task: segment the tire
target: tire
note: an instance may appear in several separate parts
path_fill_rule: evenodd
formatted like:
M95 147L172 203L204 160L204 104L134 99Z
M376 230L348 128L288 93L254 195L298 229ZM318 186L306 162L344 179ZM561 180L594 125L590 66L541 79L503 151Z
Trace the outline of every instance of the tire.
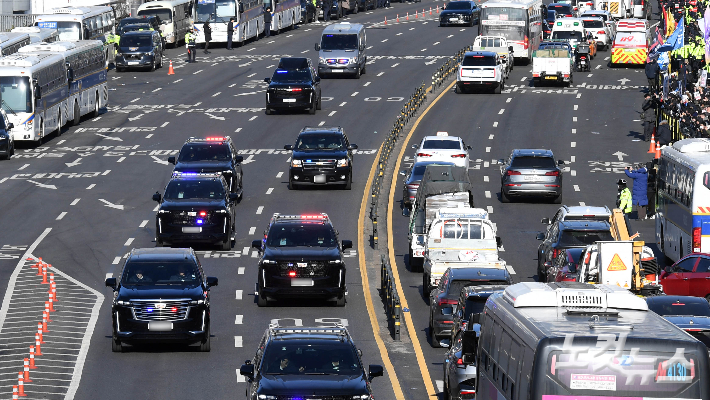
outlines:
M112 338L112 352L123 352L123 348L122 344L119 340L115 339Z
M162 68L163 64L163 56L161 55L159 64L157 66L158 68Z
M208 323L206 331L206 337L200 344L200 352L210 352L211 346L210 323Z
M352 186L352 172L351 172L345 185L344 186L344 190L351 190Z
M337 307L344 307L346 302L346 300L345 295L343 295L337 299L334 303L334 306Z
M122 67L116 67L116 71L119 73L121 73L125 71L126 70Z
M317 106L317 99L308 110L310 115L312 115L316 114Z
M297 185L292 181L294 180L289 179L289 184L288 186L289 190L296 190L298 189L298 185Z
M227 237L226 241L221 244L221 250L223 251L227 251L231 250L232 247L231 242L231 229L228 229L227 232Z
M358 67L358 68L354 76L356 80L357 79L360 79L361 74L361 70L359 66Z
M81 115L79 106L77 101L75 101L74 107L74 111L73 120L69 123L73 126L79 125Z
M99 96L97 91L96 93L96 98L95 102L94 109L91 115L92 118L95 118L99 116L99 100L98 102Z
M458 85L454 85L454 93L459 94L461 93L459 88Z
M501 189L501 203L510 203L510 199L504 192L502 188Z
M561 204L562 202L562 194L560 194L560 195L554 198L553 203L556 204Z
M269 305L269 304L268 300L260 295L258 295L257 298L257 303L258 307L268 307Z
M64 124L63 120L63 116L61 108L59 108L58 113L58 127L56 131L57 133L57 137L62 135L62 128Z
M429 282L430 282L429 276L427 274L423 274L422 283L423 288L422 289L422 297L426 300L427 300L431 291Z
M363 65L361 73L362 75L366 74L367 59L366 61L365 59L365 64Z
M156 65L155 60L153 60L149 69L150 72L154 72L156 69Z
M321 110L322 108L322 101L321 96L319 96L317 102L317 110Z
M502 80L501 83L494 89L494 93L497 94L501 94L502 90L502 87L501 89L503 82L502 84Z
M441 348L441 346L434 334L433 326L430 320L429 327L429 341L432 348Z
M538 259L538 267L537 269L538 281L544 283L547 281L547 277L546 272L542 270L542 265ZM540 255L538 255L538 257L543 257Z
M705 295L705 299L709 302L710 302L710 294L706 296Z
M272 114L272 110L267 107L265 109L265 113L266 115L270 115Z

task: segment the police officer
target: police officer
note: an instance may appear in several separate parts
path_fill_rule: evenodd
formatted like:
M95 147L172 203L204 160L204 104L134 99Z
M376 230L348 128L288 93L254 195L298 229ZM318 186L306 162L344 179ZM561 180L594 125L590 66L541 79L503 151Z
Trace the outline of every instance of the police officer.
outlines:
M232 47L232 41L234 30L234 18L232 17L229 22L227 26L227 45L226 49L229 50L233 50Z
M618 189L618 195L617 204L624 214L624 215L628 215L632 210L632 196L631 192L626 185L626 179L620 179L617 181Z
M270 33L272 18L270 7L267 7L267 8L264 13L264 33L265 37L269 37Z
M196 36L194 33L194 28L192 28L185 34L185 40L186 46L188 53L188 62L196 62L195 58L196 46Z
M212 16L210 13L210 17L207 20L203 25L203 30L205 41L204 53L206 54L210 54L209 50L209 43L211 40L211 32L212 34L211 28L209 24L209 20Z

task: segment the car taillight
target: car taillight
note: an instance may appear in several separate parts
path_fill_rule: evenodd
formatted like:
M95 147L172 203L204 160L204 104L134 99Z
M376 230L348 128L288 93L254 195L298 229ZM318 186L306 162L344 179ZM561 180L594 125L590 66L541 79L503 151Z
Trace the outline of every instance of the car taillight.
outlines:
M553 259L557 257L558 253L558 249L553 249L553 253L552 257Z
M476 391L475 390L461 389L460 392L461 395L475 395L476 393Z
M526 35L524 38L524 49L527 50L529 46L529 39Z
M463 365L463 363L462 358L458 358L456 362L458 366L459 365Z
M506 175L510 176L513 175L521 175L521 172L519 171L512 170L508 170L506 173Z
M603 30L601 30L596 33L598 34L603 34L607 33Z
M440 300L440 302L441 305L449 304L450 305L454 305L458 304L457 300L455 299L444 299L446 298Z
M417 153L417 157L429 157L433 156L431 154L423 153Z
M692 242L693 252L700 252L701 250L701 228L699 227L694 227L692 231Z
M289 277L294 277L296 276L296 272L294 271L290 271L289 273Z
M466 154L456 154L451 156L453 158L465 158L466 156Z
M419 186L419 184L409 184L406 186L410 189L417 189Z

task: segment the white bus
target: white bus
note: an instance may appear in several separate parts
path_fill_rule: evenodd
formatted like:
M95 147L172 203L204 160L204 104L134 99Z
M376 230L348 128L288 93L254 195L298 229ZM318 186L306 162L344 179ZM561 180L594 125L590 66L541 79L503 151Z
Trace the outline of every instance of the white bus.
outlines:
M16 53L21 47L29 45L31 41L30 35L26 33L12 32L5 32L0 34L0 55L5 56Z
M197 36L196 43L205 43L204 39L203 24L209 20L212 31L212 38L211 42L226 43L227 39L226 29L230 18L235 18L234 27L236 31L233 35L233 42L238 43L243 42L252 37L257 37L264 32L264 0L246 0L242 1L232 0L197 0L197 4L194 8L194 15L193 20Z
M93 117L98 117L100 109L108 104L107 70L106 69L102 43L96 40L88 41L43 43L27 46L20 49L20 53L37 54L59 54L64 58L66 65L69 82L69 90L66 105L60 118L62 126L68 122L72 125L78 124L82 116L89 114Z
M15 127L12 131L15 142L22 141L31 141L38 142L46 136L49 132L58 131L63 121L62 116L66 107L69 88L67 78L67 70L64 58L58 54L39 54L17 53L12 55L0 58L0 105L5 110L9 120Z
M271 9L272 16L271 31L277 33L286 28L295 26L301 17L301 7L300 0L264 0L264 9L269 8Z
M192 26L192 16L193 0L170 0L166 1L154 1L142 4L138 9L138 16L155 15L161 20L161 32L167 43L177 46L180 41L184 41L184 37L187 32Z
M57 29L40 28L36 26L29 27L18 27L11 30L11 32L25 33L29 34L31 43L41 43L39 42L49 43L54 42L59 40L59 35Z
M675 261L693 252L710 252L710 139L684 139L662 149L659 164L657 190L656 238L660 249L666 256Z
M529 63L532 59L532 52L538 48L543 36L541 22L545 16L541 15L542 0L522 0L520 1L491 1L481 4L481 13L479 25L479 35L494 36L503 36L514 46L514 58Z

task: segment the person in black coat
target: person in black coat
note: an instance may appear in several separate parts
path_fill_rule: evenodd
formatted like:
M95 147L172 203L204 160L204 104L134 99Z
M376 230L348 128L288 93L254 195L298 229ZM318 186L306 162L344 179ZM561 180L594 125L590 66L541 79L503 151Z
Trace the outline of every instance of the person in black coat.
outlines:
M650 93L658 91L657 78L660 67L658 66L657 59L653 59L649 61L651 62L646 63L645 68L645 73L648 80L648 89Z
M233 50L232 47L232 41L234 29L234 18L232 17L229 22L227 26L227 45L226 49L229 50Z
M655 101L652 97L650 93L646 93L642 105L642 118L644 129L644 138L647 142L651 140L656 121L655 106Z
M264 33L265 37L269 37L270 36L270 32L272 19L271 11L269 7L268 6L264 13Z
M660 123L657 129L658 137L658 141L657 145L664 146L670 145L673 139L672 137L672 133L668 125L668 121L663 119Z
M205 41L204 54L209 54L210 52L208 51L209 47L209 43L211 40L211 32L212 34L211 28L209 24L209 17L208 19L203 25L203 29ZM211 17L213 15L210 15L210 19Z

